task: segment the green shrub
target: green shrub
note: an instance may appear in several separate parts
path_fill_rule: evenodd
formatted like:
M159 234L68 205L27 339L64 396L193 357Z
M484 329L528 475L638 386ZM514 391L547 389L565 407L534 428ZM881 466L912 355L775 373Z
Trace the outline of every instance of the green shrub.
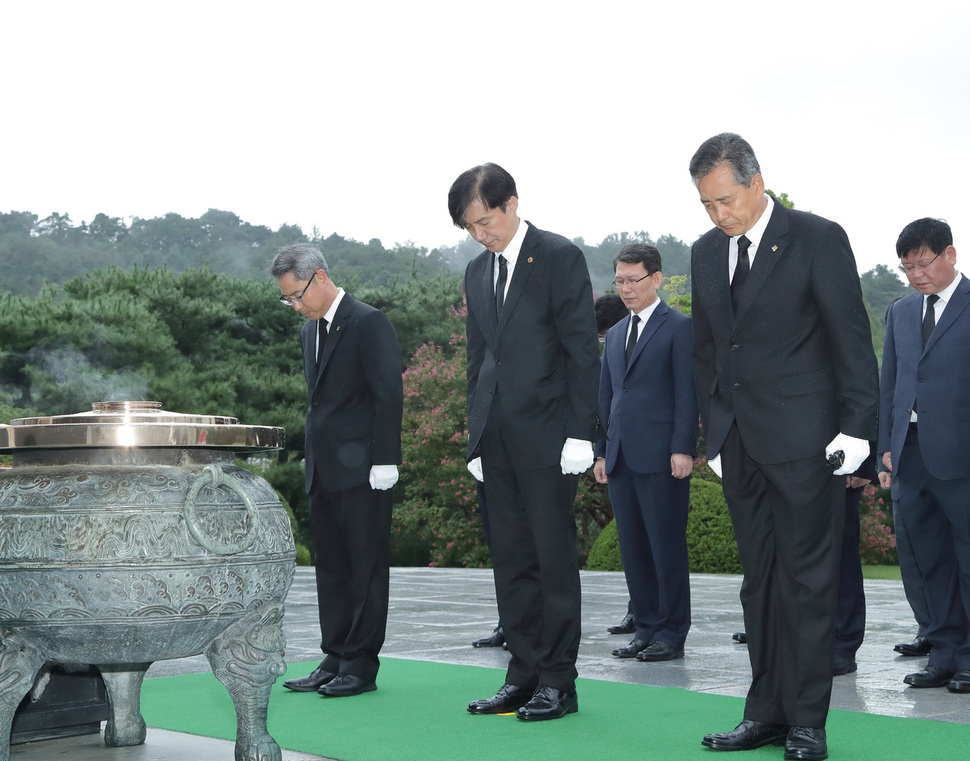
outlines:
M706 480L692 478L688 522L687 539L690 570L694 573L727 573L736 574L742 572L733 528L725 499L720 485Z
M403 376L405 404L402 426L402 447L403 465L396 489L391 538L391 565L466 567L483 567L490 564L482 533L475 478L467 471L465 459L467 436L466 407L466 362L464 333L455 333L447 353L441 346L426 343L415 352Z
M688 518L687 540L690 569L692 573L742 573L732 525L720 486L706 480L692 479L690 493L690 512ZM586 568L592 570L621 571L622 564L615 521L604 527L589 553Z
M615 519L601 530L587 557L586 570L601 571L619 571L623 570Z

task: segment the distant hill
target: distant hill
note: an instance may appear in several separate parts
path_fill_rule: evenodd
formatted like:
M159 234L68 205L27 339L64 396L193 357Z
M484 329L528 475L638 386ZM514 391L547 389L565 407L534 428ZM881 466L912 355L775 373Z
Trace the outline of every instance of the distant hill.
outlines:
M470 237L455 245L433 248L396 245L388 250L377 238L364 243L334 234L325 238L306 233L297 225L283 225L276 230L247 223L231 212L211 209L198 218L186 218L174 213L151 219L134 218L130 223L100 213L89 223L74 224L67 215L53 214L43 219L31 212L0 212L0 266L6 274L2 289L16 295L36 296L45 282L59 283L110 265L122 267L167 268L175 272L207 267L210 271L239 278L267 279L269 262L278 246L309 240L319 246L332 268L336 281L371 287L387 286L414 277L420 280L432 279L448 272L462 273L467 263L483 249ZM661 253L665 278L690 274L690 245L668 234L654 240L646 231L614 233L593 245L580 238L573 240L586 254L594 291L598 294L612 290L612 258L625 244L642 242L655 244ZM874 332L890 302L910 290L890 268L880 265L861 276L864 294L872 311Z

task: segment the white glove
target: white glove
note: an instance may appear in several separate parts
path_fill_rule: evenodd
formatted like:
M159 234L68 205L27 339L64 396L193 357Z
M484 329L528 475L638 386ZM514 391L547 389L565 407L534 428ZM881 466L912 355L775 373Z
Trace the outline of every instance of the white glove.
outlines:
M467 463L467 468L477 481L484 483L482 463L481 457L476 457Z
M593 447L592 442L570 438L566 438L561 455L561 467L564 475L572 474L577 475L586 471L594 463Z
M844 453L844 461L842 466L834 471L834 475L845 475L853 473L859 468L870 453L870 443L866 440L839 433L825 449L825 453L827 457L840 450Z
M710 468L715 474L718 478L722 478L722 469L720 459L720 453L713 458L708 460L707 463Z
M392 488L398 480L399 475L398 470L396 465L372 465L369 475L369 483L371 488L375 490L386 490Z

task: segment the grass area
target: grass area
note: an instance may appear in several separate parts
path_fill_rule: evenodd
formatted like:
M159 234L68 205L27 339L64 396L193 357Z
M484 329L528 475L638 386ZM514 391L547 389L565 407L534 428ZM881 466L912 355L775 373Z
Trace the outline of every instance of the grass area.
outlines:
M882 579L901 580L900 569L898 565L863 565L862 568L864 579Z

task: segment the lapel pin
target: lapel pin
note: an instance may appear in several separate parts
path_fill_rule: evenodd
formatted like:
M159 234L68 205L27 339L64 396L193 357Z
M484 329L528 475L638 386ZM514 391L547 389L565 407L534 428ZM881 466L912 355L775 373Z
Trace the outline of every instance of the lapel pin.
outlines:
M772 245L771 250L774 252L776 252L778 248L778 246L776 245Z
M527 261L529 262L527 263L532 263L533 261L533 257L529 257Z

